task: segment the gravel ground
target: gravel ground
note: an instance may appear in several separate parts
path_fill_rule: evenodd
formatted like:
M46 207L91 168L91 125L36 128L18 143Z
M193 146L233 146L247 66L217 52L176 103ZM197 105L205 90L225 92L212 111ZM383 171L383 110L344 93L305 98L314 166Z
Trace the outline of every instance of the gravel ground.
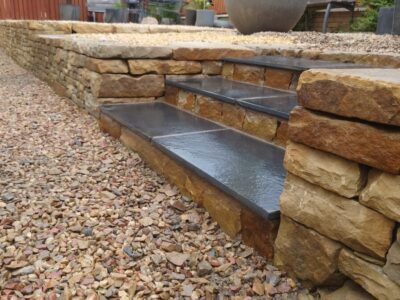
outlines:
M136 299L262 299L272 296L276 299L313 299L307 290L301 289L297 283L273 267L238 240L232 240L224 234L206 212L181 195L161 177L146 167L140 157L98 130L96 120L70 102L55 95L48 86L13 63L4 53L0 52L0 283L0 299L56 299L59 295L66 299Z
M194 42L192 41L230 43L239 45L264 44L293 46L301 49L352 52L362 52L400 55L400 36L384 35L378 35L371 33L330 33L326 34L315 32L291 32L287 33L265 32L246 36L238 34L235 30L227 30L222 32L170 33L140 34L141 33L129 34L85 34L71 35L66 38L78 41L84 41L103 42L115 44L130 45L166 46L176 42Z

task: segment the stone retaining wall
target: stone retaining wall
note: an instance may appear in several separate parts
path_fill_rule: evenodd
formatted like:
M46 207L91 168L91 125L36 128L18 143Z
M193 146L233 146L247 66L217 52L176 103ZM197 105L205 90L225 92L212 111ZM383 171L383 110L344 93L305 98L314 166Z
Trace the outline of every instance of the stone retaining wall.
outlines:
M282 218L276 244L275 263L306 282L319 286L339 286L348 276L377 299L400 299L400 231L398 231L400 219L400 69L355 69L351 70L311 70L302 74L298 89L299 101L302 106L295 109L291 114L288 131L289 141L285 158L285 166L289 173L280 199Z

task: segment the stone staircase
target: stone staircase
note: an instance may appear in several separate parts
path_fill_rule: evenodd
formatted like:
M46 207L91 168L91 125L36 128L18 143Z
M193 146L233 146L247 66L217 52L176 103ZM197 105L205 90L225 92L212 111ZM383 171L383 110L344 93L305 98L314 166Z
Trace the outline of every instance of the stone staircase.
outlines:
M271 258L273 254L273 244L279 224L279 197L282 192L286 173L283 166L284 148L286 140L284 131L291 111L297 104L297 94L290 90L293 86L293 78L298 77L301 72L313 67L336 68L349 68L360 67L353 64L290 58L262 56L258 57L239 59L229 58L224 59L224 70L231 69L233 74L213 77L183 76L166 79L165 102L134 104L106 105L101 108L100 125L103 130L120 139L123 143L141 154L147 162L180 188L181 192L189 196L208 210L210 214L229 235L234 236L240 233L245 243L255 248L262 254ZM292 75L285 88L268 86L268 82L284 81L269 78L270 70L283 73L288 72ZM239 75L238 71L242 66L260 69L261 77L255 83L253 73ZM242 81L234 80L240 77Z

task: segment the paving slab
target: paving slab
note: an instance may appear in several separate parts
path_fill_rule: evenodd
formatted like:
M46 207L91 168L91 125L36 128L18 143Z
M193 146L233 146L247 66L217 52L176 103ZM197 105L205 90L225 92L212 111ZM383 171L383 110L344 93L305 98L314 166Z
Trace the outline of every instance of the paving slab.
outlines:
M224 61L227 62L265 67L274 68L284 69L296 71L303 71L311 69L320 68L328 69L353 68L357 68L368 67L368 66L359 64L338 62L337 61L317 60L310 59L306 58L301 58L281 56L272 56L257 56L246 58L240 58L230 57L224 58Z
M247 207L263 217L273 219L279 217L279 197L283 190L284 179L286 175L283 165L284 150L274 145L263 142L232 130L220 131L157 138L153 139L153 143L162 150L188 167L198 174L238 200Z
M225 128L214 123L195 116L177 109L167 104L159 102L152 103L134 104L112 105L102 106L101 111L124 126L147 139L151 139L160 136L182 134L214 130L224 130Z
M239 101L239 105L244 106L242 107L248 108L266 113L283 119L288 120L290 113L294 107L298 105L297 96L292 95L294 96L279 97L263 99L247 100L243 100Z

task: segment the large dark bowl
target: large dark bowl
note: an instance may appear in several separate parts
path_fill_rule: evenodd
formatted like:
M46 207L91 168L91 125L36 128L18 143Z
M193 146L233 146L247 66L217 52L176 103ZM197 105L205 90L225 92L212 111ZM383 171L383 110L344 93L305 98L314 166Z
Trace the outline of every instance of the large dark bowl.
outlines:
M225 0L225 5L231 21L236 28L243 34L251 34L256 32L269 31L273 31L286 32L292 29L297 23L299 21L305 10L308 0Z

